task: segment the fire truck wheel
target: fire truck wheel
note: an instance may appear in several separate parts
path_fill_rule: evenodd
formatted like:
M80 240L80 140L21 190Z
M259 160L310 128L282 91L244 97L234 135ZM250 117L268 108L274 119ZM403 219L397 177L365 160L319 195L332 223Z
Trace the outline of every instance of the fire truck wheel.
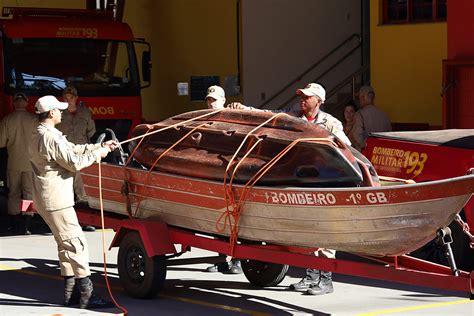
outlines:
M260 287L266 287L275 286L282 282L288 270L289 266L287 265L278 264L246 259L248 260L241 260L242 267L244 274L249 282L253 285Z
M118 271L121 284L127 293L131 296L137 298L152 298L160 291L164 284L167 270L165 256L155 256L151 258L147 256L146 252L138 232L130 232L125 235L120 244L118 255Z

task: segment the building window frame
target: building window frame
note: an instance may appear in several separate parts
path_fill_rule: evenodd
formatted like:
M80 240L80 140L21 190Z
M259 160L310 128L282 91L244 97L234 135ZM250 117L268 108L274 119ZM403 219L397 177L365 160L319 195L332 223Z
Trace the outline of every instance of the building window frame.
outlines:
M382 24L406 24L419 23L442 22L446 21L447 15L447 0L381 0L382 8Z

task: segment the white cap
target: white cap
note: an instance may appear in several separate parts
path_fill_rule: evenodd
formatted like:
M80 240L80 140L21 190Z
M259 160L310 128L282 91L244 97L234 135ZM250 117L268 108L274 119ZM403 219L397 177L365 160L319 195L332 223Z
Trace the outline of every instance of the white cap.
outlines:
M50 111L55 109L64 110L68 108L68 103L66 102L61 102L57 100L57 98L51 95L47 95L42 97L38 99L35 105L35 113L39 114Z
M210 86L207 90L206 100L209 97L211 97L217 100L226 98L225 97L225 92L223 88L219 86L215 85L214 86Z
M322 101L323 102L325 101L326 93L325 89L319 84L315 83L310 83L303 89L298 89L296 92L297 95L305 94L307 96L318 96Z

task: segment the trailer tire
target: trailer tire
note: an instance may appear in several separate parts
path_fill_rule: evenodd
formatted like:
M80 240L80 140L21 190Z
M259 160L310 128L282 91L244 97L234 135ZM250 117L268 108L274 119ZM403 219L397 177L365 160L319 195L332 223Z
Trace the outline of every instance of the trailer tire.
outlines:
M243 272L249 282L253 285L260 287L268 287L275 286L282 282L285 277L289 267L288 265L278 264L247 259L245 260L241 260Z
M136 232L130 232L125 235L120 244L118 255L118 271L121 284L127 293L131 296L137 298L154 298L162 288L165 282L167 269L165 256L160 256L148 257L139 234Z

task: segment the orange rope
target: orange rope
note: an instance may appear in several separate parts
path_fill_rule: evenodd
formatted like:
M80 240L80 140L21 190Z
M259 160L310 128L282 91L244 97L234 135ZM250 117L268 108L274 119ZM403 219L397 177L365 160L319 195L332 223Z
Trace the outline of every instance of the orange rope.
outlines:
M226 204L226 211L221 214L218 218L216 222L216 230L219 232L223 232L227 226L229 222L230 236L236 234L233 229L237 226L232 224L231 218L234 217L234 223L236 214L234 209L230 209L230 205L235 205L235 201L234 196L232 192L232 188L227 188L227 175L237 155L247 140L254 132L279 116L286 115L283 113L278 113L273 115L273 116L257 126L247 133L247 134L244 138L227 165L226 169L223 176L224 196ZM247 152L244 156L245 158L252 151L261 140L260 138ZM231 179L232 180L236 172L242 161L242 159L234 169ZM219 228L219 224L224 217L224 222L222 228Z
M231 195L231 198L225 202L230 201L232 207L227 206L227 210L219 217L218 222L227 212L226 221L231 214L234 219L234 223L230 223L230 239L231 255L233 256L234 247L238 239L238 232L237 227L244 204L248 194L253 187L265 174L272 167L297 144L301 142L308 142L325 143L332 146L338 146L335 142L326 138L304 138L295 140L269 161L259 170L256 173L244 186L237 202L235 202L234 192L231 187L232 183L229 184L230 190L225 192ZM248 152L240 162L248 156ZM232 211L228 210L232 208ZM250 151L254 148L253 146Z
M116 300L113 295L111 287L109 282L107 270L107 263L105 235L105 228L104 211L102 189L102 180L101 165L99 162L98 166L99 186L99 192L100 212L101 216L102 236L102 245L103 261L104 275L106 283L108 293L113 302L115 306L123 312L123 315L128 315L128 310L120 305ZM167 129L175 127L201 118L207 116L220 112L223 109L220 109L195 118L178 123L161 129L150 133L149 130L143 135L134 138L127 141L121 142L120 145L132 140L136 139L141 138L139 144L137 145L125 164L123 169L125 172L125 176L128 181L128 175L125 168L128 165L140 144L146 136L163 131ZM200 125L194 129L184 137L178 141L178 143L190 134L191 132L208 123L205 123ZM166 153L174 147L177 143L176 143L166 151L156 160L154 164ZM137 211L140 203L138 203L136 212ZM131 217L131 214L128 215Z
M126 168L129 164L133 157L145 138L145 137L173 128L177 127L196 120L216 114L220 112L225 109L220 109L213 111L178 123L150 132L151 128L150 127L144 134L125 141L118 143L121 145L125 143L129 142L133 140L140 139L140 140L131 153L127 160L122 169L124 173L124 177L127 182L129 179L129 174ZM163 154L167 153L170 150L167 150L157 159L153 165L154 167ZM134 214L128 214L130 219L134 219ZM141 202L141 198L136 209L135 214L138 212L138 207ZM147 180L148 182L149 173L154 168L151 168L147 175Z
M105 241L105 229L104 212L102 192L101 169L101 165L99 162L98 166L99 180L99 191L100 211L101 215L102 237L102 245L103 259L104 275L108 292L110 297L117 308L123 311L123 315L127 315L129 311L117 303L113 295L110 285L107 272L107 261Z
M166 154L185 139L196 130L204 126L209 124L208 122L200 124L191 130L185 135L171 146L162 153L154 162L147 173L145 182L140 193L137 192L138 198L138 200L134 215L134 217L137 213L140 205L143 198L146 194L144 194L148 192L143 192L143 190L146 190L147 188L151 173L159 160Z

